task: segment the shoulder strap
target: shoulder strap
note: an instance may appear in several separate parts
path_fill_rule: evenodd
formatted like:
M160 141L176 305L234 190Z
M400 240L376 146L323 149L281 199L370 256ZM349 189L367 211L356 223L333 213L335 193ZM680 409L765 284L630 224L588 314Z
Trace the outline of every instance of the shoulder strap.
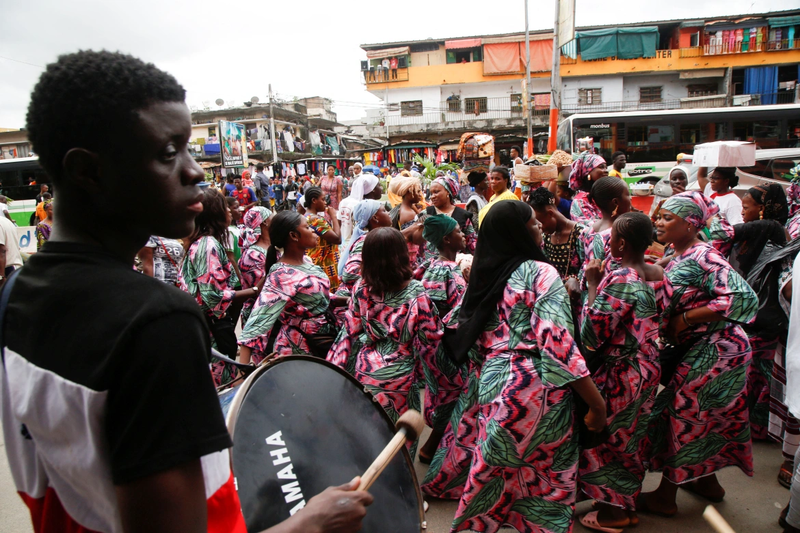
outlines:
M5 318L11 292L18 273L20 269L15 269L8 277L0 292L0 359L2 359L4 366L4 355L5 341L4 336Z

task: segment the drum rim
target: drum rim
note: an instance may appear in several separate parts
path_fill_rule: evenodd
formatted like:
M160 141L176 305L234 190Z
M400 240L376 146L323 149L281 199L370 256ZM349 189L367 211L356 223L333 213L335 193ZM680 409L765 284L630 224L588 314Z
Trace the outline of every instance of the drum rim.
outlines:
M378 408L380 415L392 430L393 432L397 431L396 426L372 393L352 375L340 367L324 359L310 355L292 354L294 355L280 356L265 362L249 375L236 393L230 406L226 420L226 424L233 443L235 426L238 415L244 400L258 377L269 369L286 361L308 361L326 366L334 370L355 384L363 394L367 395ZM424 498L414 466L406 445L400 449L407 467L410 471L418 501L418 513L421 532L425 527ZM233 447L231 447L231 470L235 478L236 474L233 470ZM241 394L241 400L237 401Z

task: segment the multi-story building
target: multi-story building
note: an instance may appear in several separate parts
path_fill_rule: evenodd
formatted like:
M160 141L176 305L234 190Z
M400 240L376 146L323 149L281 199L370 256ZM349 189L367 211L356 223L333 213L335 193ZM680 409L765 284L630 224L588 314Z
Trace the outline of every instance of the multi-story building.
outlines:
M577 28L576 39L560 50L561 116L575 113L720 107L790 103L798 102L797 82L800 59L800 10L697 20L676 20L620 25ZM521 33L361 45L368 58L360 64L367 90L385 101L384 114L367 126L373 136L388 137L390 145L429 144L448 147L464 131L487 131L496 135L500 152L527 136L522 94L526 59L525 36ZM532 121L539 140L536 151L541 152L548 129L553 43L552 31L530 32ZM758 137L757 132L746 132L744 138ZM767 134L787 135L786 130Z

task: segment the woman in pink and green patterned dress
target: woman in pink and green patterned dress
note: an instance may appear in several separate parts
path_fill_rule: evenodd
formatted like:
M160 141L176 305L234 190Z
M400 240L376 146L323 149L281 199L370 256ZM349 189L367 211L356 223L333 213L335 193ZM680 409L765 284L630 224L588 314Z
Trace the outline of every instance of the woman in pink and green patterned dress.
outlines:
M335 324L331 324L325 315L330 303L330 287L327 275L322 269L310 262L306 255L307 250L317 245L318 237L301 215L291 211L283 211L271 218L269 230L271 244L267 256L266 269L268 273L263 287L240 337L239 361L244 363L257 362L274 351L279 355L306 354L314 353L307 338L316 334L332 333L335 329ZM276 259L278 248L282 249L280 260ZM279 320L279 330L271 334Z
M470 359L470 375L452 417L450 427L434 457L422 490L433 496L461 497L451 531L471 530L486 533L494 533L507 524L521 532L558 532L571 530L574 511L579 451L573 431L573 390L586 401L590 408L584 422L590 431L600 431L606 425L605 402L594 385L572 335L573 328L569 299L556 269L545 262L541 247L541 236L531 207L521 202L501 202L488 213L481 226L469 285L458 316L458 333L447 347L457 365Z
M650 414L659 383L660 371L657 341L664 311L668 302L668 293L662 267L645 263L644 254L652 242L652 221L642 213L626 213L617 218L612 226L609 247L610 256L619 261L619 267L604 277L601 260L595 258L586 266L585 273L589 293L583 314L582 337L593 379L605 398L610 436L607 442L581 452L579 486L585 494L597 501L596 510L581 517L581 523L588 528L619 528L636 525L635 502L645 476L647 456L645 435Z
M716 249L698 239L698 233L720 209L714 202L698 192L686 192L671 197L664 202L656 225L659 241L673 244L676 253L664 270L673 294L666 312L669 322L664 335L678 347L679 358L674 371L668 369L666 360L662 358L662 383L669 379L667 386L656 397L648 432L651 449L650 470L664 472L657 491L641 494L637 501L637 511L671 516L677 513L676 494L679 486L715 502L723 501L725 491L717 480L716 471L729 466L739 467L747 476L753 476L753 462L746 386L746 377L751 358L751 347L742 326L755 320L759 298Z

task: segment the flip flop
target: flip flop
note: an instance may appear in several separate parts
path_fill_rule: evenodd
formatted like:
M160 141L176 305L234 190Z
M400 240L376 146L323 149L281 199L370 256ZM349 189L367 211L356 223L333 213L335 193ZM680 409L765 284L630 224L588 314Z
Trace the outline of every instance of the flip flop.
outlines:
M648 507L646 498L645 498L643 493L637 497L636 502L636 513L641 512L658 516L666 518L673 518L677 513L677 509L675 512L669 513L652 509Z
M619 528L608 527L600 525L597 519L598 511L592 511L582 516L581 516L579 520L582 525L587 528L605 533L623 533L623 529Z
M724 499L724 495L721 497L713 497L705 494L698 491L694 485L694 482L690 482L679 485L680 488L695 495L705 499L713 503L721 503Z
M779 471L778 478L779 484L787 489L791 489L791 482L793 474L792 471L787 469L782 466Z

